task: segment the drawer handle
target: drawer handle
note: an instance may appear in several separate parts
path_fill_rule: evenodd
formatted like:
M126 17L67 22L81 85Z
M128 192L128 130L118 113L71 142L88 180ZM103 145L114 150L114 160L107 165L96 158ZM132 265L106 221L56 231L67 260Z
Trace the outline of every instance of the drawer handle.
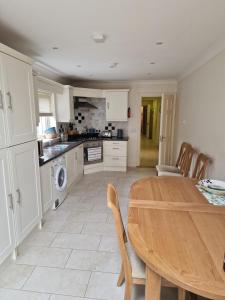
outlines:
M119 158L118 157L114 157L111 159L115 160L119 160Z
M17 190L16 188L17 196L18 196L17 201L18 204L21 204L21 193L19 187Z
M9 195L8 193L9 201L10 201L9 206L9 207L12 211L14 207L13 206L13 196L11 192Z
M113 147L113 150L119 150L119 148L117 147Z

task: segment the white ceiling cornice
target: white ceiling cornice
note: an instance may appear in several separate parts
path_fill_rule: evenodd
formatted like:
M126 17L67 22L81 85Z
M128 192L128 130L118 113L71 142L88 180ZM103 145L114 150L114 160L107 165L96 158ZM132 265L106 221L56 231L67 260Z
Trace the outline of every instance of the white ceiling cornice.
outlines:
M187 77L200 68L207 63L212 59L218 55L220 53L225 50L225 36L222 40L221 38L217 43L215 43L209 47L207 51L197 60L187 68L185 72L178 78L178 83Z

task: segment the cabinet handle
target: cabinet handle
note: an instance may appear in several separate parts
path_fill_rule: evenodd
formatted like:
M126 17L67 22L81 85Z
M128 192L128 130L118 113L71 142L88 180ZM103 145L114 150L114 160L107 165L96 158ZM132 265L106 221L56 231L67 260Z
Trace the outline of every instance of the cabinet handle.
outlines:
M12 99L11 94L12 93L8 92L7 93L9 104L8 105L8 109L12 110L13 109L12 104Z
M109 111L109 102L107 102L107 108Z
M17 202L19 204L21 204L21 194L20 189L16 189L17 195L18 195Z
M113 147L113 150L119 150L119 148L117 147Z
M14 209L13 202L13 196L11 192L10 194L8 194L9 199L10 203L9 202L9 207L12 211Z
M75 158L77 161L77 152L75 152Z
M52 165L51 167L51 175L53 178L54 174L54 169Z
M3 103L3 99L2 92L0 89L0 109L4 109Z
M119 158L118 157L114 157L111 159L115 160L119 160Z

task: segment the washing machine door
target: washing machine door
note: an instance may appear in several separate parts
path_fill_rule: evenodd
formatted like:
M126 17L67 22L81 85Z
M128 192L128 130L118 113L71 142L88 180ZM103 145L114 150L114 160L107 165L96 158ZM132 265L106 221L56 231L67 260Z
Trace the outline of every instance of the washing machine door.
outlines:
M55 185L57 190L61 192L65 190L67 186L67 174L66 167L63 165L59 165L56 170L55 173Z

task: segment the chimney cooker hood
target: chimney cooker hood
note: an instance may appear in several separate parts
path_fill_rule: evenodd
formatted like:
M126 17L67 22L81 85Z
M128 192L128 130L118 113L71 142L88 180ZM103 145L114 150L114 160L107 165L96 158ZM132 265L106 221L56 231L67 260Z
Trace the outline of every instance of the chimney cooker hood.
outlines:
M82 108L93 109L97 109L97 107L87 101L88 98L84 97L79 97L75 96L73 97L74 101L74 107L75 109Z

